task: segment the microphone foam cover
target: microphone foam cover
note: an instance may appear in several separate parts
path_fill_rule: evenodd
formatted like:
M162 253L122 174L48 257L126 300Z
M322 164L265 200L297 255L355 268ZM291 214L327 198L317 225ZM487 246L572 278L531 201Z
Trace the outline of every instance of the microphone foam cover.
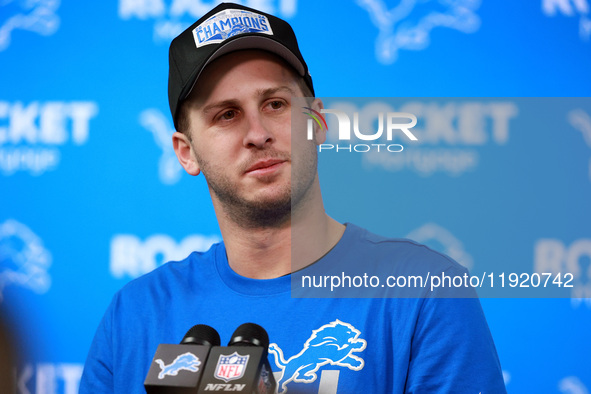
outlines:
M228 346L258 346L262 347L266 350L269 345L269 338L267 333L265 329L257 324L251 323L244 323L235 330L229 343Z
M198 324L189 329L180 344L204 345L207 346L220 346L221 343L219 334L215 329L207 325L202 324Z

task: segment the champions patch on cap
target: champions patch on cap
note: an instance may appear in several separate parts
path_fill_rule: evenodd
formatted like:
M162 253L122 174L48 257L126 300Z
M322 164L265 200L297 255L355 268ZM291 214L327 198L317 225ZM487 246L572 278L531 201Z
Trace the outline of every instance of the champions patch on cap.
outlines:
M274 35L267 17L250 11L235 9L227 9L217 13L202 23L193 30L193 36L197 48L207 45L220 43L233 36L246 33L261 33L270 35Z

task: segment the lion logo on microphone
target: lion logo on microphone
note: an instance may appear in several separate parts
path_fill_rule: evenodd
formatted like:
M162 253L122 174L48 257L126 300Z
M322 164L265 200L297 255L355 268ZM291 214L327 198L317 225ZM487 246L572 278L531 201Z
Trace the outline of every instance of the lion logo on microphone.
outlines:
M288 382L307 383L314 382L317 378L317 372L319 368L327 364L345 367L351 370L358 371L364 367L364 360L352 353L362 352L366 347L367 342L359 337L361 332L349 323L336 320L313 331L311 337L305 342L304 347L299 353L286 360L280 347L274 343L270 344L269 350L275 357L275 363L281 370L281 376L277 381L278 393L286 393Z
M166 375L177 376L180 370L185 370L193 372L197 372L199 370L198 366L202 364L198 357L191 353L187 352L175 358L175 359L171 364L167 365L160 359L153 360L159 365L161 371L158 376L158 379L164 379Z

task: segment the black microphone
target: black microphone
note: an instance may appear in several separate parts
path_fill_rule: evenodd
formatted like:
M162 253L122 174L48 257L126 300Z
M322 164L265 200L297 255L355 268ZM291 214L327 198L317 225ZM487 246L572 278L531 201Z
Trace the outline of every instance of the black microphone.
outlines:
M268 352L269 340L267 332L259 325L252 323L245 323L236 329L227 347L212 347L207 364L204 371L198 393L221 392L239 392L249 394L270 394L275 392L276 384L268 359Z
M187 332L179 345L173 344L160 344L157 349L145 380L144 385L147 394L187 394L196 392L211 348L220 345L220 337L216 330L209 326L200 324L194 326Z

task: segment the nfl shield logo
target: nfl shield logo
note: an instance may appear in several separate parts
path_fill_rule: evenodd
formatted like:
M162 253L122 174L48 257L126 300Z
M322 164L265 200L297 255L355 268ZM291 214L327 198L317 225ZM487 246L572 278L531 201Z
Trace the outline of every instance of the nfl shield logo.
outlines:
M243 356L239 355L236 351L232 355L220 355L216 368L215 373L215 378L222 380L226 382L233 380L239 379L243 376L249 359L249 355Z

